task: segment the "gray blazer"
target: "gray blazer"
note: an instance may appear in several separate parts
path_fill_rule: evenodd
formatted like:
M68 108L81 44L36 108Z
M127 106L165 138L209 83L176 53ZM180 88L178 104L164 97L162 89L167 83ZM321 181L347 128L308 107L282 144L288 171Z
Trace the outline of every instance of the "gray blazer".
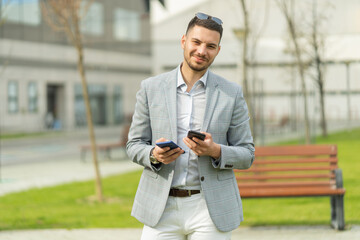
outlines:
M216 226L221 231L231 231L238 227L243 219L242 205L236 180L232 169L246 169L250 167L254 158L254 146L249 124L248 109L240 86L210 72L209 73L206 88L206 110L201 131L212 133L213 141L221 145L221 161L219 165L214 164L211 158L207 156L198 157L198 168L201 181L201 188L204 194L211 218ZM127 152L132 161L144 167L135 198L131 215L146 225L153 227L157 224L163 213L168 197L174 172L175 162L167 165L163 164L159 171L152 167L149 159L150 151L155 144L156 140L162 137L176 142L177 138L176 92L177 74L177 69L142 81L141 87L136 96L137 100L127 143Z

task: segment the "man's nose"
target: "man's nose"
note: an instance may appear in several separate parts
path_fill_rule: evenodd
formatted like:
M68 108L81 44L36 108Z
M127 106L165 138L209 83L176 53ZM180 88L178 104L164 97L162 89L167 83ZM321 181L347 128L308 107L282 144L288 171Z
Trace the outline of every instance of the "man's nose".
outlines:
M205 55L206 51L206 45L202 45L204 44L200 45L199 45L197 49L198 54L201 55Z

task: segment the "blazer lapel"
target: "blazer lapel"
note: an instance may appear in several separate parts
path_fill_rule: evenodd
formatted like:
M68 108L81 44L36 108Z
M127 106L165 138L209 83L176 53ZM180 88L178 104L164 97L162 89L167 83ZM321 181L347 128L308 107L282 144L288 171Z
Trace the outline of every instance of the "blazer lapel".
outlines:
M177 138L177 115L176 96L177 74L178 68L176 68L176 69L172 71L164 81L164 84L162 84L163 89L163 93L165 97L165 101L167 108L170 121L169 125L170 124L172 139L169 139L176 142Z
M206 95L206 108L204 117L204 121L202 127L202 131L207 132L208 127L212 117L214 110L215 110L217 101L218 101L219 91L217 87L218 85L217 81L213 74L209 71L208 80L207 78Z

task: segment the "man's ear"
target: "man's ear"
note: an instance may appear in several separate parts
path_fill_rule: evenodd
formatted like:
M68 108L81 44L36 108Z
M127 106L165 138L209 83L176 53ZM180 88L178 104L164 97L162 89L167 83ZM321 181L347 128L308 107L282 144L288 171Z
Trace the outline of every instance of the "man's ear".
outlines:
M185 48L186 36L185 34L184 34L181 39L181 46L183 50Z
M220 51L221 47L219 44L218 49L217 55Z

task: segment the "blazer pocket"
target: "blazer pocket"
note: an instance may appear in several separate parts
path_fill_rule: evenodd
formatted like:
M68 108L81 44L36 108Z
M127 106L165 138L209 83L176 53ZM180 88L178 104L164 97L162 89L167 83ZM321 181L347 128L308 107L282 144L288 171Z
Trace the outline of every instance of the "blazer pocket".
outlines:
M158 173L155 172L147 168L144 169L144 174L148 176L156 179L157 177L158 179Z
M222 170L218 172L217 176L219 181L227 180L228 179L232 179L234 176L234 174L232 170Z

